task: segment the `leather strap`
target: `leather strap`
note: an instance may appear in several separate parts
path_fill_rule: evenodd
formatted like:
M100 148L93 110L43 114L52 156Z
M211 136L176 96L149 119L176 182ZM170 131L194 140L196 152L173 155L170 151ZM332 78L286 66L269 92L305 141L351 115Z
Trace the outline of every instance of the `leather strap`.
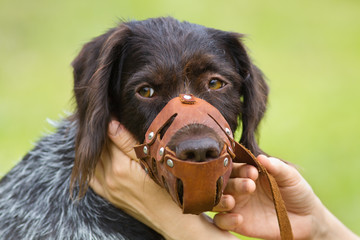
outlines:
M265 175L268 181L270 186L277 217L280 230L281 240L290 240L294 239L290 222L288 216L284 201L283 200L277 183L274 177L270 174L268 172L265 167L261 164L251 152L242 145L236 142L235 143L235 153L236 157L234 158L234 162L246 163L255 166L259 171L259 173Z
M257 159L252 153L252 152L229 136L229 140L233 143L231 143L234 149L233 157L233 161L239 163L244 163L249 164L254 166L258 169L259 173L265 175L270 187L277 216L280 233L282 240L294 240L293 236L290 220L289 220L285 204L283 200L277 183L275 179ZM216 122L218 120L212 119Z

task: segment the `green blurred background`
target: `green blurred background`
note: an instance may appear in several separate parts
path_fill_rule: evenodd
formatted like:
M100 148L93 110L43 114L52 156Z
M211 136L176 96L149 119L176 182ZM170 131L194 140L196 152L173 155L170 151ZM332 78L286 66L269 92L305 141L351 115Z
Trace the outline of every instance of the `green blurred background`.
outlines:
M0 176L4 175L34 144L36 140L53 129L46 119L57 120L73 110L72 91L72 71L70 64L85 42L114 26L121 19L130 20L161 16L170 16L215 28L247 34L246 43L256 64L263 70L269 80L271 91L268 111L260 129L260 145L266 152L297 164L302 173L328 208L342 221L356 233L360 235L360 157L358 151L360 147L360 83L359 78L360 48L360 0L312 0L294 1L280 0L276 1L260 0L197 0L167 1L163 0L147 1L122 1L64 0L60 1L38 0L0 0Z

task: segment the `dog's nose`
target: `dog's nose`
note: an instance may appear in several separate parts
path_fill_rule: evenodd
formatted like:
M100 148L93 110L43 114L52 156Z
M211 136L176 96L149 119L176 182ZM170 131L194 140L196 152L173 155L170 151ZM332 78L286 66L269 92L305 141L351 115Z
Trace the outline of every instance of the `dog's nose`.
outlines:
M185 140L179 143L176 147L176 157L182 160L198 162L203 162L211 160L219 157L221 151L220 147L219 142L212 138L202 138L198 139L191 139Z

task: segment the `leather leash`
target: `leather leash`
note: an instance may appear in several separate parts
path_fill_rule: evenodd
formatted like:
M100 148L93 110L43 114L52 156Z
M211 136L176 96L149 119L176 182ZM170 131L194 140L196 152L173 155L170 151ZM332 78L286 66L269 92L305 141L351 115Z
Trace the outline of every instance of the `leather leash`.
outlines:
M270 186L274 204L277 216L279 228L280 228L280 235L282 240L294 240L290 221L289 220L285 204L283 200L277 183L275 179L266 169L256 158L251 152L242 145L236 142L235 143L235 153L236 157L234 158L234 162L245 163L255 166L258 169L259 173L265 175L267 179Z
M150 126L145 136L145 140L143 144L138 145L134 148L142 166L152 179L158 184L166 189L177 204L182 208L184 213L199 214L206 211L211 211L219 202L231 173L232 167L232 162L245 163L255 166L259 171L259 173L265 175L269 183L271 190L280 230L281 239L286 240L293 240L291 225L287 213L286 208L281 196L277 183L273 176L269 174L265 168L248 149L234 140L228 124L219 111L209 103L190 94L180 94L180 96L171 100L167 104L154 120ZM195 123L203 124L211 128L221 137L224 142L224 146L218 158L205 162L194 162L181 160L177 158L175 153L170 149L167 146L173 135L182 128Z

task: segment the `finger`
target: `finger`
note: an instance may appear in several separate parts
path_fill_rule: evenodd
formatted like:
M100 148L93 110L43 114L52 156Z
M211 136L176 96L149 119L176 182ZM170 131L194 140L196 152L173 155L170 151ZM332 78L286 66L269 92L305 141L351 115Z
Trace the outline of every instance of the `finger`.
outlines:
M276 158L271 157L267 157L263 155L259 155L257 158L259 162L261 162L271 175L275 178L280 187L292 186L301 181L301 176L297 170L293 167L280 160Z
M111 161L104 161L102 162L107 162L103 164L106 172L112 172L115 176L122 177L127 177L126 174L129 174L130 170L131 162L132 162L130 157L123 151L115 146L114 144L110 143L110 149L109 147L110 154L109 159Z
M127 129L117 121L116 120L112 120L109 124L108 133L108 135L111 140L115 145L117 147L132 159L137 159L136 156L134 149L133 149L135 145L139 144L138 143Z
M238 226L243 222L243 218L240 214L232 213L220 213L216 214L213 220L214 220L215 225L219 227L221 229L229 231L235 231Z
M233 168L231 174L231 178L249 178L255 181L258 177L259 175L258 171L255 167L251 165L238 163L234 163L233 166Z
M235 207L235 199L230 195L222 195L222 196L218 205L215 206L212 211L218 212L222 212L229 211Z
M232 178L234 179L229 179L224 191L225 194L229 194L234 196L238 196L242 194L247 194L252 193L255 191L256 187L256 185L254 181L248 178Z

